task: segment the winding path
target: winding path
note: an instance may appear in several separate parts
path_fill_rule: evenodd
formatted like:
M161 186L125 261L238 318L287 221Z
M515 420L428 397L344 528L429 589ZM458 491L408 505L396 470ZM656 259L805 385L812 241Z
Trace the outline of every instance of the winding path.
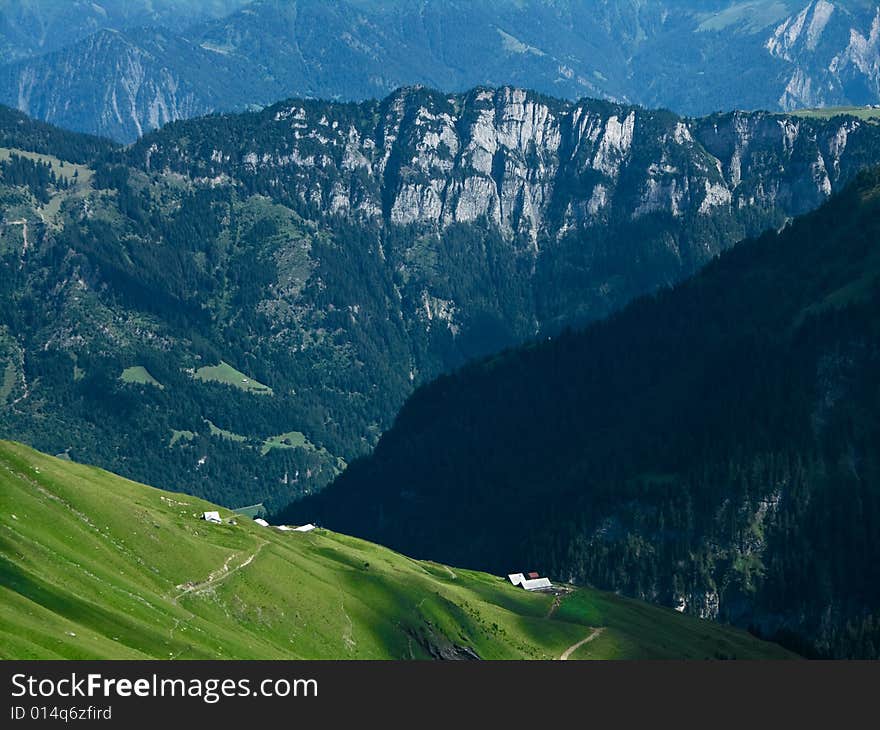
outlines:
M199 595L209 590L219 583L225 580L240 570L248 566L259 555L262 550L268 544L268 541L262 541L255 552L248 557L242 563L232 568L228 567L232 561L238 554L234 553L228 557L221 568L211 573L205 581L188 585L173 598L175 602L185 595L190 594Z
M597 628L592 631L592 633L585 638L566 649L559 658L559 660L564 661L568 660L573 653L582 646L590 642L599 636L603 632L604 628Z
M555 595L551 605L548 610L545 616L545 619L549 619L553 617L561 605L562 600L562 596L558 595Z

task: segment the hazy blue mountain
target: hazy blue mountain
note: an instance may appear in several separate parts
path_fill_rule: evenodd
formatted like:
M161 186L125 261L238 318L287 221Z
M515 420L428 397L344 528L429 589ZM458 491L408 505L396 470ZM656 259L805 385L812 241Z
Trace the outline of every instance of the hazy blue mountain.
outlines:
M102 29L121 29L149 24L179 30L200 21L225 15L245 4L247 0L0 0L0 57L6 63L60 49Z
M248 93L245 83L234 63L207 53L192 41L167 30L145 27L122 30L103 29L74 44L45 55L0 67L0 86L6 89L11 104L33 116L73 129L92 129L102 134L124 139L133 139L172 120L206 114L219 107L232 95L242 96Z
M152 33L126 34L124 43L108 45L105 37L63 32L51 24L42 47L53 52L41 57L20 59L0 72L0 101L54 123L127 141L167 119L183 118L209 111L241 110L291 96L354 100L382 97L401 85L420 84L455 92L479 85L514 85L565 98L597 97L670 109L689 116L734 109L781 109L880 102L880 6L859 0L702 0L659 0L647 3L636 0L469 0L256 0L229 13L187 26L181 22L162 29L162 43ZM130 12L112 28L166 23L171 14L154 5L152 14ZM209 70L214 64L225 85L219 89Z

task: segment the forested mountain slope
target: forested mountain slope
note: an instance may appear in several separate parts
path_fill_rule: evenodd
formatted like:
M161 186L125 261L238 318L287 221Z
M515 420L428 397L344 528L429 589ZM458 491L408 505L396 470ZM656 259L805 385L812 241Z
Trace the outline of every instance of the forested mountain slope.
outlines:
M412 555L499 570L511 560L546 565L553 574L746 626L820 656L877 658L880 645L880 281L880 171L871 171L815 212L798 219L781 231L739 244L688 281L652 296L585 330L482 360L417 390L370 457L355 462L322 494L291 506L284 518L318 520L329 527L376 540Z
M382 101L351 104L289 100L262 111L172 123L129 148L61 131L9 111L0 114L0 384L0 433L44 450L233 506L264 502L276 508L329 482L351 458L369 451L414 387L475 357L608 315L635 297L681 279L734 243L817 206L867 164L880 164L880 126L850 116L821 119L738 113L696 119L599 101L569 103L510 88L450 95L419 88L402 90Z

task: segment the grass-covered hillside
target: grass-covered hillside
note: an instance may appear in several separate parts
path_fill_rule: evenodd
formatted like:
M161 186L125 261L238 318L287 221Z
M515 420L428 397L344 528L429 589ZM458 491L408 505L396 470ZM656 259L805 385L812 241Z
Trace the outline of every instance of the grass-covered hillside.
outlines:
M310 533L280 532L221 509L224 525L209 524L198 518L211 505L196 498L154 489L93 468L46 456L20 445L0 441L0 658L469 658L499 659L680 658L783 658L791 655L746 633L598 591L579 589L556 601L552 595L526 593L495 576L413 560L376 545L320 529Z

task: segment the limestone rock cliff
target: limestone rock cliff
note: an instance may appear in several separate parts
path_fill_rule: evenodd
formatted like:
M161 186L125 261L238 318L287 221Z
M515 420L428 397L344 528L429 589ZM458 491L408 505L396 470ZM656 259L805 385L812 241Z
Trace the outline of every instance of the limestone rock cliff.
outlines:
M150 171L189 171L204 180L272 178L272 185L302 205L338 214L402 225L418 224L439 227L484 220L511 235L523 234L532 241L615 221L634 221L651 214L691 219L754 208L781 210L788 217L814 208L857 171L866 150L880 138L877 126L848 116L825 121L761 112L735 112L690 120L667 112L593 100L570 103L514 88L478 89L463 95L448 95L415 87L398 91L383 102L366 102L357 106L303 101L284 102L254 115L229 136L218 133L227 125L223 118L200 122L205 133L195 143L184 124L137 143L132 157Z

